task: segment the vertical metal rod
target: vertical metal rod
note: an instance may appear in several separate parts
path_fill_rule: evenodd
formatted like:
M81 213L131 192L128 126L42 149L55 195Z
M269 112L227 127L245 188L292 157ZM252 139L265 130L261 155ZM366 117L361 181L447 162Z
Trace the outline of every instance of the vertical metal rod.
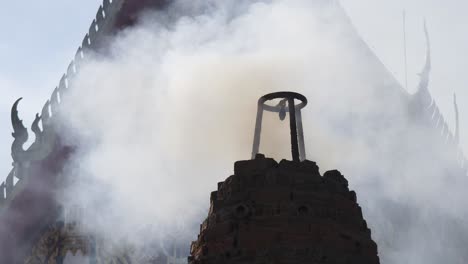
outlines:
M407 48L406 29L406 13L407 12L403 11L403 29L404 53L404 62L405 80L405 89L408 90L408 79L407 60Z
M89 252L90 257L89 260L89 264L97 264L98 262L97 247L97 243L96 238L91 238L90 241L90 246L89 244L90 250L90 254Z
M299 156L298 141L297 131L296 122L296 114L294 98L288 98L289 109L290 115L290 120L291 140L291 145L292 157L293 161L295 161L299 162L300 160Z
M302 121L302 118L301 109L298 109L296 113L296 121L298 134L299 148L300 160L303 161L306 159L305 145Z
M258 105L256 122L254 138L253 146L252 151L252 159L255 159L256 155L259 153L259 149L261 137L262 124L263 116L263 102L261 102L259 101Z

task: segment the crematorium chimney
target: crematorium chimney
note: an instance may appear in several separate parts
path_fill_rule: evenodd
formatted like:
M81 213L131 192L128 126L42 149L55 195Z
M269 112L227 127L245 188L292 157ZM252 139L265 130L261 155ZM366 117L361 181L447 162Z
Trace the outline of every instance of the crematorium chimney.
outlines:
M252 160L235 162L234 174L218 185L218 190L211 193L208 218L201 224L198 239L192 243L189 264L232 264L237 263L248 264L293 264L316 263L339 264L378 264L379 260L376 243L371 239L371 232L363 218L362 211L356 200L356 192L348 190L348 181L336 170L326 172L322 176L316 163L305 159L304 138L302 128L301 111L307 104L306 98L302 95L290 92L280 92L266 95L259 99ZM291 130L292 161L284 160L278 163L274 160L258 153L259 149L263 111L278 112L282 121L288 112ZM275 106L266 103L277 101Z

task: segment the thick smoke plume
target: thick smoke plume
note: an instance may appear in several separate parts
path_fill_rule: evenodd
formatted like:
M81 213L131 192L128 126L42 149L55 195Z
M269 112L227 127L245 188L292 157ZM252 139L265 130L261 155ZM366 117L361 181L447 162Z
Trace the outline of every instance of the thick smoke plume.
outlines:
M85 230L105 239L137 248L154 245L154 251L164 250L174 239L187 242L196 239L197 227L206 214L210 192L216 189L216 183L232 174L233 161L250 158L257 101L260 96L274 91L291 90L302 93L309 98L309 105L302 111L308 159L317 161L322 171L337 168L343 172L355 190L379 246L382 263L466 263L467 256L459 242L467 240L466 209L459 203L467 198L455 181L447 180L434 164L428 167L423 145L420 149L406 149L406 142L425 142L426 132L409 121L404 93L359 39L341 8L333 1L283 0L267 1L234 1L181 1L164 13L148 13L138 26L118 35L110 47L110 57L92 59L82 68L74 86L64 98L64 125L68 128L68 141L79 146L68 171L72 181L61 198L69 208L76 206L82 209L77 219ZM287 122L281 123L276 115L265 120L261 151L275 159L290 158ZM459 237L437 237L445 227L455 228L450 233ZM444 248L442 244L457 240Z

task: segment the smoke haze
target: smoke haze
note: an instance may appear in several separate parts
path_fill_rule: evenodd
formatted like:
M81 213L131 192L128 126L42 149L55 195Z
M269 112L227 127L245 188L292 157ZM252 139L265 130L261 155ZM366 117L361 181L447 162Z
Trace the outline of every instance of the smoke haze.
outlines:
M316 161L323 172L335 168L341 170L358 194L358 199L378 245L382 263L466 263L468 256L463 247L467 241L466 209L462 203L467 197L459 180L444 177L446 169L425 162L435 156L445 157L445 153L428 153L419 143L430 142L431 135L412 122L407 110L407 98L398 83L389 75L356 35L341 7L331 1L283 0L264 1L180 1L173 5L168 13L147 13L138 26L118 35L110 47L110 57L90 59L83 67L69 92L63 99L63 122L69 143L79 147L67 171L71 178L70 186L64 193L66 206L83 208L77 219L86 231L121 244L122 241L138 249L155 244L163 250L176 238L188 243L196 238L198 225L206 215L210 192L216 189L216 184L232 174L233 161L250 158L253 136L257 99L267 93L285 90L300 92L309 98L309 105L302 111L308 159ZM265 119L260 151L278 160L284 158L290 159L288 121L281 123L276 115ZM446 160L453 159L448 152Z

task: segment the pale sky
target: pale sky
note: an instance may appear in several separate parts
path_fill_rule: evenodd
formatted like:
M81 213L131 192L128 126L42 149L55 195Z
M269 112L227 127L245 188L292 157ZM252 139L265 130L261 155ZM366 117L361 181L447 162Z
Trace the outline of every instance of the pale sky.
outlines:
M12 142L10 116L10 108L16 98L24 97L20 107L20 115L28 128L35 114L40 111L73 57L101 3L101 0L58 0L38 1L27 0L17 1L0 0L0 80L0 179L4 179L11 168L10 146ZM422 69L425 53L425 43L423 31L423 20L426 19L432 43L433 68L431 79L430 90L452 129L454 122L454 116L452 100L453 93L457 92L460 110L462 148L468 153L468 141L464 136L468 130L468 89L468 53L465 49L468 45L468 2L459 0L340 0L363 38L382 61L401 83L404 83L403 40L402 12L406 9L407 21L408 70L408 90L412 92L418 81L417 74Z

